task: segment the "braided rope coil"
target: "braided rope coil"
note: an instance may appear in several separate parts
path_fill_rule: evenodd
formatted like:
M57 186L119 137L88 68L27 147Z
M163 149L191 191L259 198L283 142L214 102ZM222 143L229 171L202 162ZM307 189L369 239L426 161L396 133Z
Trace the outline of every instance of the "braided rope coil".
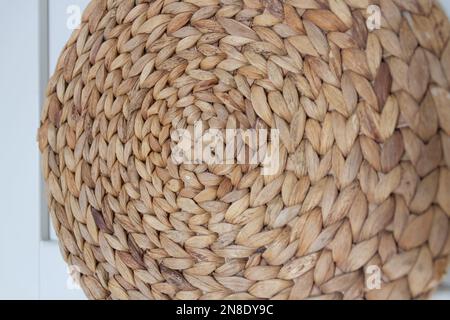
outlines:
M80 29L75 31L62 53L47 90L38 137L48 195L49 209L65 261L80 271L82 288L90 299L416 299L428 297L445 273L450 249L450 29L448 19L434 0L155 0L93 0L84 13ZM177 164L171 159L172 133L178 129L191 129L198 120L208 128L254 128L279 129L281 169L274 175L261 175L261 166L240 164ZM380 7L381 28L371 31L367 28L368 5ZM381 287L374 289L368 287L372 269L380 271Z

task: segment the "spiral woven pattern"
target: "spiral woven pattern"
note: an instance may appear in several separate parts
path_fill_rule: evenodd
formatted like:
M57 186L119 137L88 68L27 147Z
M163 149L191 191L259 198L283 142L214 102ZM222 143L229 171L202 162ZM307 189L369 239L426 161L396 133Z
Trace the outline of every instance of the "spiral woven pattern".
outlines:
M50 212L64 259L81 273L81 286L90 299L412 299L428 297L445 273L450 247L450 51L448 18L433 0L156 0L93 0L84 13L80 29L75 31L62 53L47 90L39 134ZM174 142L171 134L177 129L190 129L199 120L208 128L258 128L279 129L281 169L274 175L261 175L261 166L237 164L176 164L170 156ZM366 23L369 17L368 4L379 6L381 27L371 32ZM379 270L381 287L373 290L369 283Z

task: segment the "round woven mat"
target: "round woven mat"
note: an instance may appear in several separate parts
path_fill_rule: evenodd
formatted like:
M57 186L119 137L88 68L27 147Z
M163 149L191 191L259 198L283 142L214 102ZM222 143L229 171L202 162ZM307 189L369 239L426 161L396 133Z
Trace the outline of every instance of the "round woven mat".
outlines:
M82 288L90 299L306 299L407 299L428 297L445 273L450 247L449 217L450 213L450 27L446 16L433 0L177 0L96 0L85 10L80 30L76 30L63 51L47 90L39 137L50 212L64 258L79 274ZM177 164L171 156L175 142L173 133L179 129L191 129L200 121L205 128L278 129L280 170L271 175L263 175L259 164ZM380 28L368 29L380 22Z

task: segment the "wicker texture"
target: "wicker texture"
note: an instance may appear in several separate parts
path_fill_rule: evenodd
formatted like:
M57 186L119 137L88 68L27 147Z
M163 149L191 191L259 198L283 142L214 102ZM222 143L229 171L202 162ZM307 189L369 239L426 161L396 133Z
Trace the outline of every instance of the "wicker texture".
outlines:
M86 9L80 30L76 30L64 49L47 90L39 137L51 216L66 263L79 267L83 290L90 299L240 299L264 298L279 299L407 299L428 297L445 272L450 251L450 92L450 27L446 16L433 0L187 0L181 1L95 0ZM197 120L212 128L276 128L280 130L282 170L273 176L262 176L257 165L176 165L171 159L171 131L189 127ZM381 6L381 29L369 31L366 25L368 4ZM367 266L380 266L383 282L380 290L367 290Z

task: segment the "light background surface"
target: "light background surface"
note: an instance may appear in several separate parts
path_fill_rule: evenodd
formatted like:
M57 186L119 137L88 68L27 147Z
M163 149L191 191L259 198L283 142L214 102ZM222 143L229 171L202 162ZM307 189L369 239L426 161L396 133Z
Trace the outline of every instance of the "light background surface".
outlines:
M67 276L66 267L59 254L54 235L48 229L48 221L44 220L46 209L41 197L42 185L39 168L39 156L36 140L43 90L47 75L52 72L62 48L71 33L66 26L68 5L78 4L83 8L89 0L48 0L48 10L42 11L43 0L0 0L0 96L0 136L1 140L0 167L0 299L84 299L81 291L67 290L66 286ZM49 33L44 33L39 19L44 15L48 15ZM450 290L442 290L434 298L450 299ZM450 13L450 1L444 0L442 4ZM45 41L48 45L42 46Z

